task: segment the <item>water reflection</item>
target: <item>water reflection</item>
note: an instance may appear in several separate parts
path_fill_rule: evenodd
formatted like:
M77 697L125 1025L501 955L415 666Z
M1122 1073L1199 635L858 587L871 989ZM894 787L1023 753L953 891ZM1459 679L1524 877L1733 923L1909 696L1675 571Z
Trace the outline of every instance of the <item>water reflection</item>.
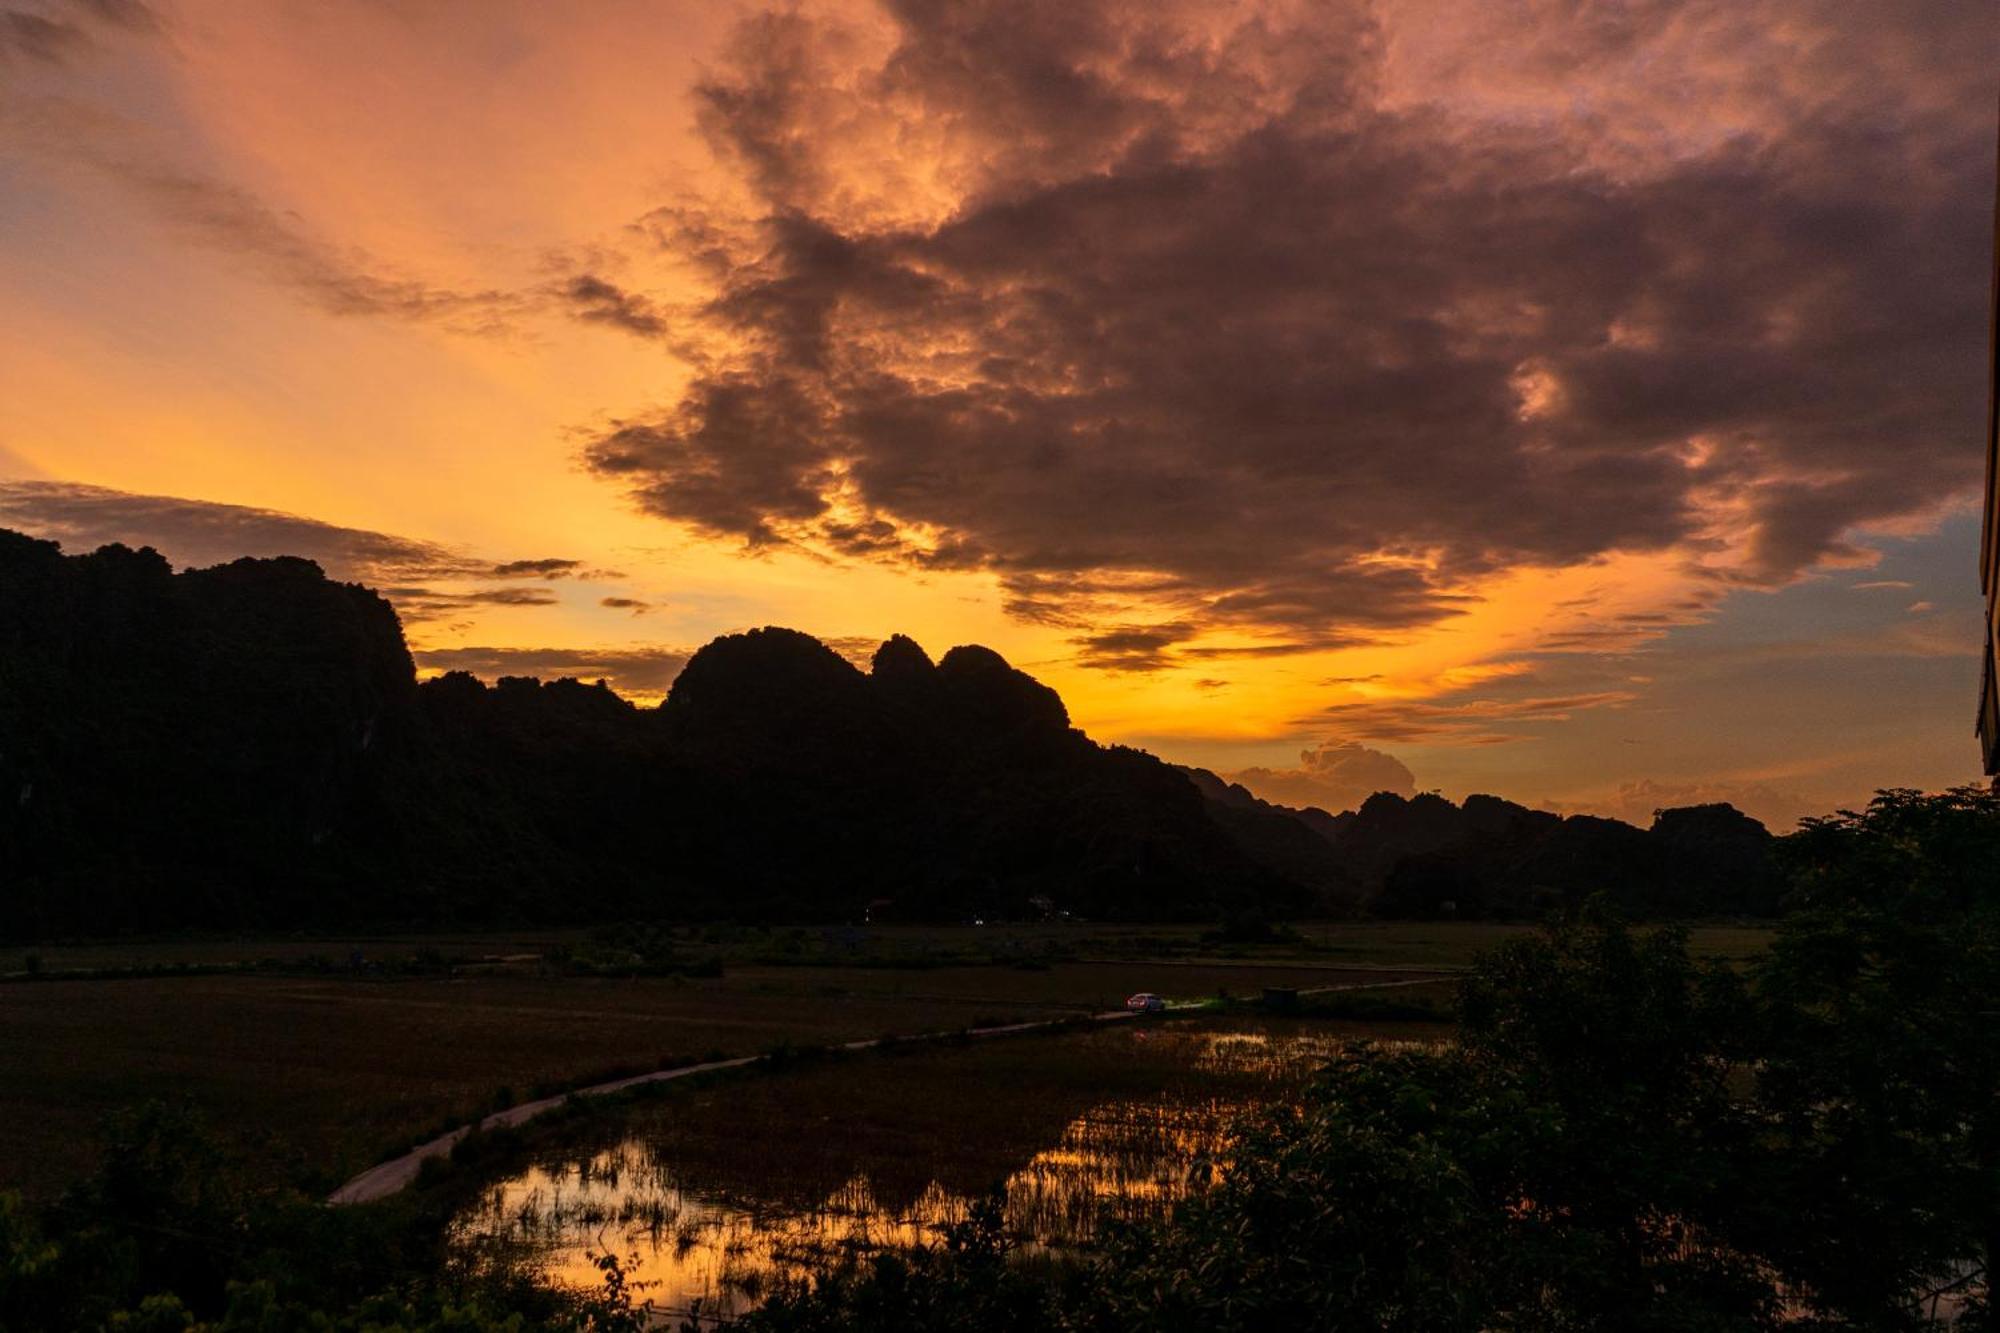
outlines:
M1309 1026L1133 1029L999 1043L988 1049L855 1062L837 1070L743 1082L678 1107L671 1098L621 1139L542 1161L491 1186L453 1225L461 1246L500 1248L559 1282L591 1287L599 1281L592 1254L636 1256L635 1280L654 1307L731 1314L753 1305L776 1276L797 1276L846 1256L931 1240L994 1181L1004 1182L1006 1225L1030 1253L1087 1245L1106 1216L1134 1219L1160 1215L1196 1186L1192 1167L1223 1152L1237 1114L1294 1086L1352 1035ZM762 1135L732 1132L732 1119L766 1127ZM763 1105L790 1091L789 1105ZM809 1114L832 1105L845 1113Z

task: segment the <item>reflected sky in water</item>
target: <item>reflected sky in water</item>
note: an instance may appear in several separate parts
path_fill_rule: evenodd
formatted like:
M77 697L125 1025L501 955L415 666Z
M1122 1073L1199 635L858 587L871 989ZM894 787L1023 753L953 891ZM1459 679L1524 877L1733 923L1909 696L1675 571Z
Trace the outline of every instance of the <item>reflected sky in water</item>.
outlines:
M1029 1254L1087 1245L1106 1216L1136 1219L1160 1215L1197 1185L1196 1164L1222 1158L1235 1116L1296 1086L1356 1032L1326 1027L1236 1024L1142 1028L1007 1042L985 1049L859 1061L803 1076L820 1079L825 1103L843 1108L800 1126L755 1103L784 1075L714 1088L707 1104L650 1106L614 1141L571 1146L491 1184L454 1224L454 1238L465 1249L496 1247L562 1283L589 1287L601 1281L592 1256L611 1252L629 1261L643 1298L660 1309L736 1313L751 1306L777 1279L798 1276L843 1257L933 1240L984 1192L974 1181L1003 1182L1006 1226ZM732 1092L764 1133L754 1145L731 1133ZM883 1137L880 1119L902 1114L911 1142ZM852 1095L858 1079L886 1098L872 1104ZM1077 1095L1095 1082L1117 1091L1099 1098ZM1037 1057L1068 1077L1040 1079Z

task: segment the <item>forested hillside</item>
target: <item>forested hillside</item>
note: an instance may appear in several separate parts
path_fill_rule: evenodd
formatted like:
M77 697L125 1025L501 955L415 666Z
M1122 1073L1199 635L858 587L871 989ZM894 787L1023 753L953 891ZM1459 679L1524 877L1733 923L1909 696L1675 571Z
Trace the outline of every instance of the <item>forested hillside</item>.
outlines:
M1139 751L1097 745L1071 727L1059 697L984 648L958 647L934 664L913 641L892 639L865 673L805 634L772 628L719 639L695 655L661 708L637 708L601 686L509 678L489 687L462 673L419 683L391 606L366 588L332 582L305 560L252 560L176 574L159 554L115 546L67 557L53 544L0 532L0 847L6 862L0 926L12 937L164 928L591 919L605 915L843 918L862 913L936 919L985 912L1071 911L1086 916L1203 917L1236 905L1290 913L1342 908L1250 857L1205 813L1202 797L1176 770Z
M300 559L249 560L176 573L157 552L114 546L70 557L53 544L0 530L0 932L14 939L164 929L584 921L614 917L827 920L1039 915L1147 919L1320 915L1527 916L1611 887L1636 915L1764 910L1773 905L1766 832L1725 806L1666 813L1651 831L1578 816L1565 820L1490 797L1374 796L1355 813L1288 809L1131 748L1098 745L1072 726L1060 697L982 646L956 647L935 662L910 638L890 638L864 672L810 636L774 627L720 638L695 653L659 708L638 708L600 684L447 675L420 683L392 606Z

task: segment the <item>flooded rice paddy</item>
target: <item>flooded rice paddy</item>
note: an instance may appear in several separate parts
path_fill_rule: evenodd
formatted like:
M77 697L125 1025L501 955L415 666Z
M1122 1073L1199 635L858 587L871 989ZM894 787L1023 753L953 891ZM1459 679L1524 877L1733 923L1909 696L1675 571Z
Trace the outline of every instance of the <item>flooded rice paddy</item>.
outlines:
M594 1287L601 1279L593 1257L614 1253L655 1310L733 1314L753 1305L772 1285L848 1257L933 1240L978 1200L1001 1191L1006 1225L1027 1254L1063 1252L1088 1243L1106 1218L1157 1217L1201 1184L1201 1165L1224 1157L1231 1125L1242 1112L1290 1093L1347 1041L1432 1041L1436 1028L1261 1022L1132 1026L853 1059L715 1083L642 1106L605 1137L546 1151L485 1188L452 1224L459 1247L525 1264L558 1283Z

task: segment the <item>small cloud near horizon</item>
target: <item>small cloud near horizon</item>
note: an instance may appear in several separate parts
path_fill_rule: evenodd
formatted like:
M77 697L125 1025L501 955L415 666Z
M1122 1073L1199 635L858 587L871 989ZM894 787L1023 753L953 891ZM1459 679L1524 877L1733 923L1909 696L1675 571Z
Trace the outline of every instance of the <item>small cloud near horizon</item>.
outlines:
M1265 800L1293 807L1312 806L1335 813L1355 808L1379 790L1406 797L1416 794L1416 778L1410 769L1393 755L1347 740L1325 742L1301 752L1296 769L1256 767L1220 774L1225 780L1238 783Z
M1541 808L1563 815L1586 814L1617 818L1642 828L1649 827L1657 810L1723 802L1758 820L1776 834L1789 833L1802 817L1831 813L1831 803L1769 781L1754 779L1677 782L1646 778L1623 783L1595 797L1543 801Z

